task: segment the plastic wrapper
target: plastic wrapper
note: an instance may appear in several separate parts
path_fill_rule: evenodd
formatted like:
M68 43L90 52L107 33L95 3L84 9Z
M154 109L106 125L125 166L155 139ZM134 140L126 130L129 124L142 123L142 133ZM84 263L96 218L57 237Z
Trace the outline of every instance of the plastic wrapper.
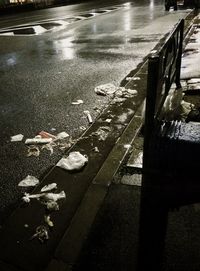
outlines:
M22 141L24 136L21 134L17 134L19 135L11 136L11 142L17 142Z
M46 138L36 137L34 138L30 138L26 139L25 144L46 144L51 142L52 140L52 138Z
M56 183L52 183L47 185L46 184L43 188L42 186L41 192L45 192L50 191L54 189L57 189L57 184Z
M56 139L60 140L58 139L62 140L60 139L64 139L70 136L69 135L69 134L63 131L63 132L58 133L56 137Z
M88 119L88 122L91 124L93 122L90 112L87 110L83 112L86 114L86 115Z
M79 99L71 103L73 105L78 105L83 104L83 100Z
M55 165L69 171L74 170L80 170L88 161L88 160L87 156L83 155L79 152L71 152L68 157L64 158L63 158Z
M36 232L32 237L31 239L38 238L38 240L42 243L43 243L49 239L49 235L47 226L43 225L41 225L36 228Z
M35 186L39 184L39 180L35 177L30 175L26 175L28 176L20 182L19 181L18 186L24 187L28 187Z

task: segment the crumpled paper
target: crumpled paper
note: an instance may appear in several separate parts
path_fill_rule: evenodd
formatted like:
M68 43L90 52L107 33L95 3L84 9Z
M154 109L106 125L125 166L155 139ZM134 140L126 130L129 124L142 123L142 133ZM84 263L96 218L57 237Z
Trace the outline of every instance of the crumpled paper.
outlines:
M24 187L28 187L35 186L39 184L39 180L35 177L30 175L26 175L28 176L20 182L19 181L18 186Z
M76 151L69 153L68 157L60 159L58 163L55 165L69 171L74 170L80 170L88 161L88 157L85 155L83 155L79 152Z

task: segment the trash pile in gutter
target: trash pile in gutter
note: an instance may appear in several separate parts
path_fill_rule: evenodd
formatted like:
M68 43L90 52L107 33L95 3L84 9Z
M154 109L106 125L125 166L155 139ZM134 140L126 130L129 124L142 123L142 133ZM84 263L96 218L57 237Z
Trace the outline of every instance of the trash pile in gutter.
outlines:
M37 238L42 243L49 239L51 229L54 227L54 220L52 222L51 213L59 211L61 203L67 198L64 190L58 192L58 185L55 183L51 183L41 188L39 193L34 194L30 194L26 192L23 195L22 200L25 204L29 205L32 201L37 200L45 209L43 224L38 226L30 239L34 239ZM54 148L56 147L62 150L67 150L78 140L72 140L68 133L62 132L55 135L45 131L41 131L34 137L25 139L24 143L27 147L27 157L33 156L38 157L43 150L48 150L51 156L54 152ZM110 83L97 86L94 91L98 95L111 97L111 103L120 103L131 97L137 96L137 90L127 89L123 87L117 87ZM88 157L78 151L74 151L63 157L57 162L56 166L68 171L75 172L81 170L88 162ZM183 102L183 95L181 90L176 90L170 94L164 107L165 115L173 115L178 112L177 108L183 107L186 116L193 106ZM112 118L106 119L107 125L103 125L90 135L97 137L101 141L105 141L111 131L110 123L112 122ZM19 182L18 186L22 188L25 187L35 187L39 185L39 180L33 176L28 175L26 178ZM93 119L91 113L87 110L83 111L83 116L88 119L88 124L93 124ZM25 135L19 134L11 137L11 142L16 142L23 141ZM78 106L84 103L83 100L79 99L71 103L74 106ZM100 151L97 147L93 146L92 151L99 153ZM127 78L130 80L140 80L139 76L136 78ZM87 128L81 125L80 130L84 131ZM98 108L94 108L94 110L99 110ZM29 227L26 223L25 227Z
M49 239L50 231L54 226L54 223L51 218L51 214L54 212L59 211L60 207L60 202L66 199L66 195L64 189L58 193L56 192L58 189L57 183L51 183L46 185L41 188L39 193L34 194L30 194L25 192L21 200L26 204L30 204L31 200L38 200L42 206L43 205L45 209L44 220L43 224L38 226L35 231L30 240L37 238L42 244ZM88 161L88 157L86 155L82 155L80 152L74 151L76 152L70 152L68 156L60 159L56 165L57 166L62 168L66 170L73 171L81 170L85 165ZM39 180L33 176L27 175L27 177L18 183L18 186L22 188L35 187L39 184ZM27 223L25 227L28 227Z
M181 88L177 89L171 89L168 94L164 103L161 114L162 114L162 118L168 121L175 120L179 120L184 121L186 120L189 113L195 108L194 104L184 101L184 96L183 89Z
M55 192L58 188L56 183L53 183L46 185L41 188L40 193L34 194L30 194L25 192L22 198L23 203L28 204L26 205L30 204L31 200L37 200L44 206L45 210L44 218L43 220L43 224L39 225L36 229L32 236L31 235L30 240L37 238L41 243L43 243L47 240L49 239L50 230L54 227L54 223L51 219L51 214L56 211L59 211L59 203L60 201L65 199L66 195L64 191L62 191L58 193ZM27 176L27 177L18 183L18 186L22 188L33 187L37 187L35 186L39 185L39 181L36 177L28 175ZM29 227L29 225L25 223L24 227Z

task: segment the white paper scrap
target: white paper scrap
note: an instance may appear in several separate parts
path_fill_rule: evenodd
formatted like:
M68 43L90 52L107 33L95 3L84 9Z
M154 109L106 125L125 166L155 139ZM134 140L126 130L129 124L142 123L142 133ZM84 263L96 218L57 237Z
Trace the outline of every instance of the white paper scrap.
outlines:
M46 184L43 188L42 186L41 192L46 192L57 188L57 184L56 183L52 183L47 185Z
M70 136L69 135L69 134L65 132L61 132L57 134L57 139L64 139Z
M24 187L37 186L35 185L39 184L39 180L35 177L30 175L26 175L28 176L20 182L19 181L18 186Z
M87 156L83 155L79 152L75 151L76 152L71 152L68 157L60 159L56 165L57 166L67 170L78 170L82 168L88 161L88 160Z
M30 138L32 139L28 138L30 139L26 139L25 144L46 144L51 142L52 140L52 138L38 138L34 137L36 138Z
M18 142L23 140L24 135L20 134L13 136L11 136L11 142Z
M79 99L75 101L70 104L75 105L83 104L83 100Z

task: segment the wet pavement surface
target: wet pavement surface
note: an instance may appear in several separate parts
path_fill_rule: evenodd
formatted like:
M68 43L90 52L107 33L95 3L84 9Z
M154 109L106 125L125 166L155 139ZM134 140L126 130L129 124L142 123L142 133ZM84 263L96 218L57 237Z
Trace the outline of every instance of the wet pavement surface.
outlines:
M90 232L89 237L84 243L84 245L74 270L82 270L86 268L90 270L123 270L135 270L136 265L138 241L139 219L140 198L141 176L141 167L129 160L126 166L122 166L121 169L115 177L106 197L95 219ZM199 255L199 210L199 196L194 196L193 203L176 209L170 210L168 214L167 234L165 241L165 248L164 257L161 270L165 271L172 270L176 271L199 270L200 266ZM181 72L182 78L181 82L184 94L184 101L194 104L195 108L199 108L199 76L195 66L195 61L191 62L191 58L197 60L199 52L199 48L195 53L187 49L199 46L198 30L193 27L194 34L191 37L188 44L185 49L183 55L182 68ZM133 152L138 148L142 151L141 134L134 141ZM198 172L192 172L191 178L198 178ZM183 191L182 183L180 184L180 195ZM188 157L185 157L186 167L187 168L187 161ZM192 73L196 78L191 79ZM199 192L196 189L193 195ZM198 126L199 120L195 120ZM189 184L193 180L188 179ZM188 66L184 63L191 63ZM195 158L190 155L190 159Z
M93 23L88 20L80 25L71 25L66 34L64 28L58 33L47 33L46 36L34 35L26 44L31 51L25 49L20 49L25 37L17 37L16 42L19 54L13 64L13 58L8 58L9 54L3 59L4 67L3 71L4 81L6 78L5 71L12 71L13 76L18 71L14 81L8 82L8 87L4 90L5 96L10 104L10 111L3 104L4 134L2 147L5 157L12 148L10 168L6 166L7 158L3 163L3 168L7 168L6 177L13 181L3 183L5 190L10 187L10 195L2 195L9 205L11 195L16 202L16 193L20 197L24 191L15 186L24 177L24 172L38 176L57 161L67 151L57 150L51 157L49 151L42 151L40 157L26 157L27 149L23 142L10 142L10 136L20 132L25 134L25 138L35 136L38 131L45 130L55 134L63 130L70 133L73 138L77 138L81 133L79 129L82 125L88 127L88 118L81 119L84 110L89 109L93 117L98 116L98 112L92 110L93 106L103 105L104 108L109 102L109 98L95 95L94 88L96 84L112 82L118 85L129 72L131 67L135 69L140 62L163 34L167 32L178 18L182 18L187 12L176 13L172 12L162 17L158 16L150 25L147 23L144 27L142 37L140 26L136 24L136 29L131 30L130 25L127 31L130 35L127 41L120 23L120 28L113 34L113 18L117 26L117 18L122 11L115 11L107 18L99 19L99 28L93 29ZM43 185L57 180L60 189L64 189L67 196L59 211L51 214L56 227L50 232L51 239L43 245L39 244L38 240L29 241L37 226L43 222L44 216L44 209L37 201L25 208L18 208L12 215L1 232L1 259L8 263L12 263L15 267L27 270L42 270L52 256L66 263L70 258L70 252L76 254L79 244L78 242L71 242L80 236L84 239L87 234L84 223L93 221L97 210L105 196L111 179L102 179L99 170L105 160L109 160L110 152L132 117L135 109L139 106L144 97L144 92L138 92L138 95L128 99L121 104L110 105L71 150L81 150L88 155L90 161L83 171L76 174L67 173L57 167L50 171L41 184L34 191L38 192ZM103 207L95 221L98 231L94 227L92 244L87 249L86 254L83 258L83 265L79 270L86 266L85 257L90 259L89 269L93 270L95 263L98 270L112 270L113 265L119 270L127 270L134 265L130 255L137 248L121 236L133 237L134 245L137 241L137 223L139 192L139 187L116 186L112 184L110 188L111 198L106 197ZM100 140L97 135L102 126L107 129L109 135L105 142ZM28 62L22 63L24 57L32 60L33 70L26 69ZM59 247L55 250L59 240L71 222L73 226L66 232ZM139 88L134 80L126 85L129 89ZM116 145L115 159L117 159L116 153L125 148L123 141L120 146ZM85 103L71 106L71 102L81 98ZM16 167L19 171L21 179L12 177ZM109 26L106 34L102 24L103 20ZM87 191L86 195L83 200L84 205L79 207L83 194ZM136 222L132 232L128 232L129 226ZM93 152L93 148L98 145L100 153ZM113 245L108 242L117 240L113 254ZM134 55L134 51L140 45L146 43ZM12 99L13 89L17 90L19 84L20 88ZM31 80L31 91L26 90ZM117 224L117 218L122 217L121 223ZM12 46L7 43L8 48L3 50L11 50ZM129 59L133 53L135 63ZM111 118L111 125L106 121L107 117ZM29 56L30 52L35 52L35 57ZM26 73L27 82L21 81L24 77ZM76 217L82 217L83 225ZM130 211L135 214L130 220ZM101 220L106 213L106 222ZM102 254L102 249L111 253ZM172 20L169 25L164 24L170 19ZM12 120L14 109L16 120ZM141 74L140 83L145 81ZM53 44L57 46L57 51L53 49ZM24 73L20 77L20 67ZM114 68L112 75L107 73ZM30 78L32 70L35 77ZM119 250L121 256L116 260ZM65 52L65 48L74 50ZM11 92L6 97L9 87ZM131 41L140 43L132 45ZM145 68L143 74L144 78L146 74ZM14 185L16 191L12 194ZM44 67L48 63L48 70ZM95 242L99 242L95 249ZM146 48L147 42L150 47ZM9 66L4 64L8 61ZM34 218L33 213L38 215ZM92 184L88 187L94 177ZM160 13L161 8L157 7ZM99 100L96 104L97 96ZM23 112L27 112L26 117ZM20 156L23 151L24 156Z
M142 62L144 57L148 54L162 35L169 31L176 21L186 15L187 11L165 13L161 4L147 5L144 1L144 6L140 6L136 3L128 4L124 6L106 6L103 10L110 11L88 19L88 15L94 9L88 8L87 12L82 13L81 7L75 6L73 12L70 6L69 12L76 13L75 22L63 15L63 8L53 9L35 12L41 14L52 13L55 19L56 13L52 10L59 11L57 19L61 17L65 23L70 20L71 24L35 35L28 35L0 36L1 44L0 70L1 78L1 93L3 98L0 103L1 113L1 164L0 168L1 174L1 204L0 208L2 215L11 210L18 202L21 196L21 191L16 184L27 175L33 175L41 179L66 151L55 147L52 156L49 151L43 150L39 157L27 157L27 146L22 142L10 142L10 137L19 133L24 135L24 139L33 137L43 130L56 134L65 130L75 140L82 134L84 129L89 127L88 120L82 111L90 110L93 121L110 102L109 97L97 96L93 89L97 86L106 83L112 83L118 86L123 79ZM71 105L78 99L82 99L84 104L76 105ZM82 20L76 21L77 15L83 14ZM44 26L44 18L40 25Z

